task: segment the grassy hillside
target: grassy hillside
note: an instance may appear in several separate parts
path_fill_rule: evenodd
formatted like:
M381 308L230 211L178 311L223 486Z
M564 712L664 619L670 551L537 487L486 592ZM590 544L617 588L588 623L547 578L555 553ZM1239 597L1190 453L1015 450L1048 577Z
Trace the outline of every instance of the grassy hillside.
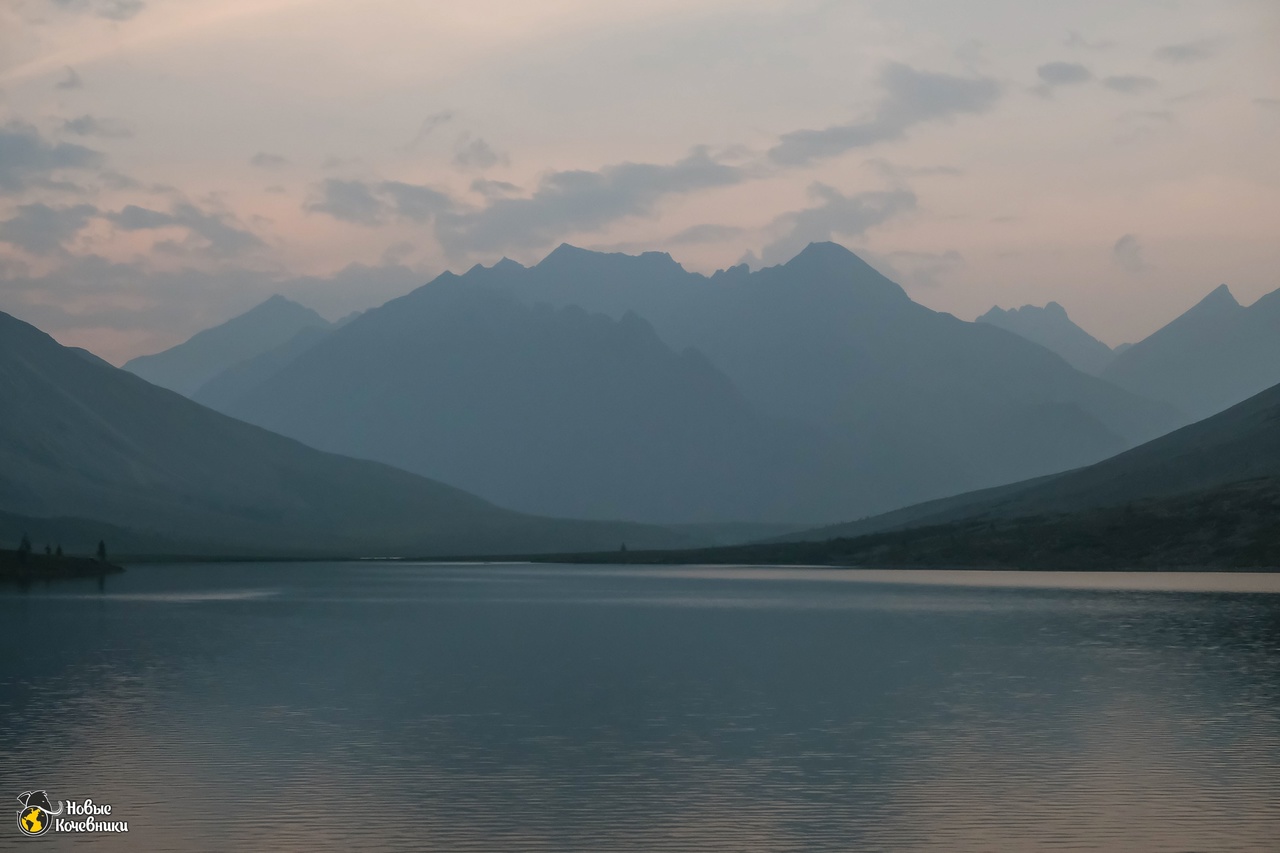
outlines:
M888 568L997 568L1030 570L1219 569L1280 569L1280 478L1267 478L1166 499L1147 500L1065 514L960 522L812 542L759 544L725 548L643 552L611 552L538 558L546 561L592 563L818 565Z

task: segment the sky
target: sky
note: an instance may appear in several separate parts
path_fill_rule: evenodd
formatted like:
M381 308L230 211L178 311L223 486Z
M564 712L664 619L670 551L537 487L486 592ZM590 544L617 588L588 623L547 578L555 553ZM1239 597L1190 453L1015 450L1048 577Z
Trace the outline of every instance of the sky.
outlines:
M836 240L863 256L924 304L969 320L991 308L1059 301L1083 327L1111 345L1143 338L1225 281L1244 304L1280 287L1280 4L1272 0L698 0L650 0L632 5L575 0L470 0L465 4L370 0L0 0L0 308L116 363L168 347L279 292L334 318L395 298L437 274L507 257L533 264L561 242L613 252L666 251L692 271L780 263L812 240Z

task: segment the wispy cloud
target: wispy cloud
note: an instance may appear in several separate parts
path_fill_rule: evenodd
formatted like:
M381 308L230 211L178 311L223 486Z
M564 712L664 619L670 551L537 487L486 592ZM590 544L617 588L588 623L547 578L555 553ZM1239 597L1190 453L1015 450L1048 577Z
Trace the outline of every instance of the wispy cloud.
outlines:
M1124 94L1138 94L1158 88L1160 83L1152 77L1141 75L1114 75L1103 78L1102 85L1111 90Z
M396 217L423 223L455 206L448 193L430 187L395 181L368 182L354 179L327 179L316 186L317 198L305 206L308 210L327 214L342 221L369 226L379 225Z
M1139 240L1134 234L1125 234L1117 240L1112 249L1112 260L1121 269L1128 273L1135 274L1143 272L1147 267Z
M289 160L281 155L260 151L252 156L249 161L250 165L256 168L271 171L282 169L289 165Z
M63 77L55 84L55 88L59 90L75 90L83 88L83 81L81 77L74 68L67 66Z
M86 114L71 119L65 120L62 125L63 132L69 133L81 136L94 136L104 138L127 138L132 136L132 132L121 123L112 119L100 118Z
M683 159L670 164L623 163L606 166L596 171L580 170L553 172L542 177L536 190L528 197L495 197L481 210L443 214L437 221L437 236L447 253L454 257L471 252L547 246L572 233L597 231L618 220L651 213L658 202L665 197L740 183L748 176L743 168L718 161L704 148L697 148Z
M762 251L761 260L766 265L783 262L794 256L809 243L827 241L840 237L860 236L870 229L904 213L915 211L918 197L912 192L905 189L863 192L847 195L826 184L814 183L808 192L819 203L808 208L783 214L774 220L768 229L777 235Z
M959 115L986 112L994 106L1001 94L1001 87L995 80L981 77L961 77L940 73L922 72L900 63L893 63L884 68L879 81L885 95L870 116L864 120L815 130L799 130L785 134L769 153L769 158L777 164L793 166L804 165L820 159L837 156L851 150L901 138L913 127L924 122L946 120Z
M126 21L138 15L146 6L145 0L48 0L52 5L68 12L88 14L114 21Z
M48 256L62 252L64 243L77 234L98 214L98 207L86 204L56 208L40 203L19 205L15 216L0 223L0 240L16 246L33 255Z
M104 163L101 153L76 144L46 140L33 126L18 122L12 122L0 127L0 194L19 192L31 186L49 182L53 175L63 170L89 170L97 168Z
M507 155L496 151L483 139L465 134L460 139L453 158L454 165L466 169L475 169L482 170L490 168L501 163L505 164L509 162Z
M1163 46L1157 49L1153 54L1155 59L1172 64L1187 64L1203 61L1211 58L1216 54L1218 45L1215 39L1202 39Z
M219 257L237 256L264 246L264 242L251 232L236 225L229 216L205 211L188 202L177 202L167 213L135 205L129 205L117 212L103 214L105 219L124 231L150 230L177 227L185 229L204 242L203 249L212 255Z

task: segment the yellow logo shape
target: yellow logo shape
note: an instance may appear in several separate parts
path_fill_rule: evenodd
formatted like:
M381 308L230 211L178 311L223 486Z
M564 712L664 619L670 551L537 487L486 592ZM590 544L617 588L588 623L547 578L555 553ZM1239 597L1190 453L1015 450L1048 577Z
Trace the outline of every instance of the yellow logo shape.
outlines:
M31 807L21 814L19 822L20 828L26 834L34 836L44 833L48 827L48 817L40 807Z

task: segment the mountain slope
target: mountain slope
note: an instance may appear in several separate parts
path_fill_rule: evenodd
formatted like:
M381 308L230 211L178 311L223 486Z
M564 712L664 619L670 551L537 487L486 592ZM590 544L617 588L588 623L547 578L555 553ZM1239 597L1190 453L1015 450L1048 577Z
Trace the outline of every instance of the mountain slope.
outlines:
M687 273L666 254L606 255L563 246L530 270L508 262L487 270L473 270L463 279L505 289L532 303L576 304L617 317L629 310L644 316L672 347L698 346L762 412L812 423L850 446L872 474L867 484L883 508L1084 465L1176 427L1186 420L1167 406L1152 403L1071 368L1059 358L1017 336L985 324L966 323L913 302L902 289L841 246L813 244L788 263L752 273L743 265L706 277Z
M1079 570L1209 568L1280 569L1280 401L1278 385L1225 412L1085 469L932 502L851 523L789 534L767 542L709 549L546 556L546 560L584 562L778 564L865 566L900 568L959 567Z
M332 329L308 326L283 343L258 355L235 364L218 373L189 395L193 400L218 411L223 411L237 399L265 383L330 334Z
M0 512L31 518L68 518L114 525L193 550L310 553L402 553L419 554L527 552L594 542L603 547L680 539L668 532L631 525L550 520L513 513L453 488L374 463L330 455L215 413L174 393L61 346L40 331L5 314L0 316L0 436Z
M547 514L665 522L790 521L824 517L826 507L839 500L854 472L815 432L760 417L726 378L697 351L672 352L640 317L629 313L616 321L575 308L528 307L510 296L444 276L431 285L370 312L308 350L253 391L221 406L224 412L320 448L385 462L466 488L508 507Z
M1076 370L1045 349L991 325L967 323L916 304L897 286L840 246L815 243L787 264L754 273L741 266L708 277L687 273L666 254L608 255L562 246L532 269L509 261L438 279L338 330L257 389L223 405L224 411L320 447L387 462L450 482L511 506L550 513L627 512L628 517L676 521L787 521L843 518L1087 464L1178 425L1178 414ZM662 345L707 356L682 355L680 369L660 368ZM641 361L620 359L641 337L648 338ZM581 309L613 317L613 327L586 318ZM484 380L451 380L452 365ZM462 307L468 291L495 294ZM523 315L509 303L511 296L526 305ZM562 311L539 315L543 303Z
M276 295L247 312L220 325L200 332L184 343L159 353L135 358L125 364L124 368L154 384L190 396L208 381L229 368L283 344L305 329L328 329L330 324L313 311L283 297Z
M1280 481L1280 386L1275 386L1213 417L1188 426L1106 460L1078 470L1026 482L940 500L855 522L787 535L784 539L794 541L815 540L970 520L1072 513L1206 493L1248 482Z
M1102 375L1120 387L1170 403L1197 419L1212 415L1280 382L1280 289L1265 296L1247 308L1240 305L1225 284L1219 286L1194 307L1152 335L1117 355Z
M1114 356L1110 347L1090 335L1070 319L1065 309L1057 302L1049 302L1043 308L1029 305L1007 310L995 306L974 322L986 323L1005 329L1055 352L1075 368L1090 375L1099 375Z

